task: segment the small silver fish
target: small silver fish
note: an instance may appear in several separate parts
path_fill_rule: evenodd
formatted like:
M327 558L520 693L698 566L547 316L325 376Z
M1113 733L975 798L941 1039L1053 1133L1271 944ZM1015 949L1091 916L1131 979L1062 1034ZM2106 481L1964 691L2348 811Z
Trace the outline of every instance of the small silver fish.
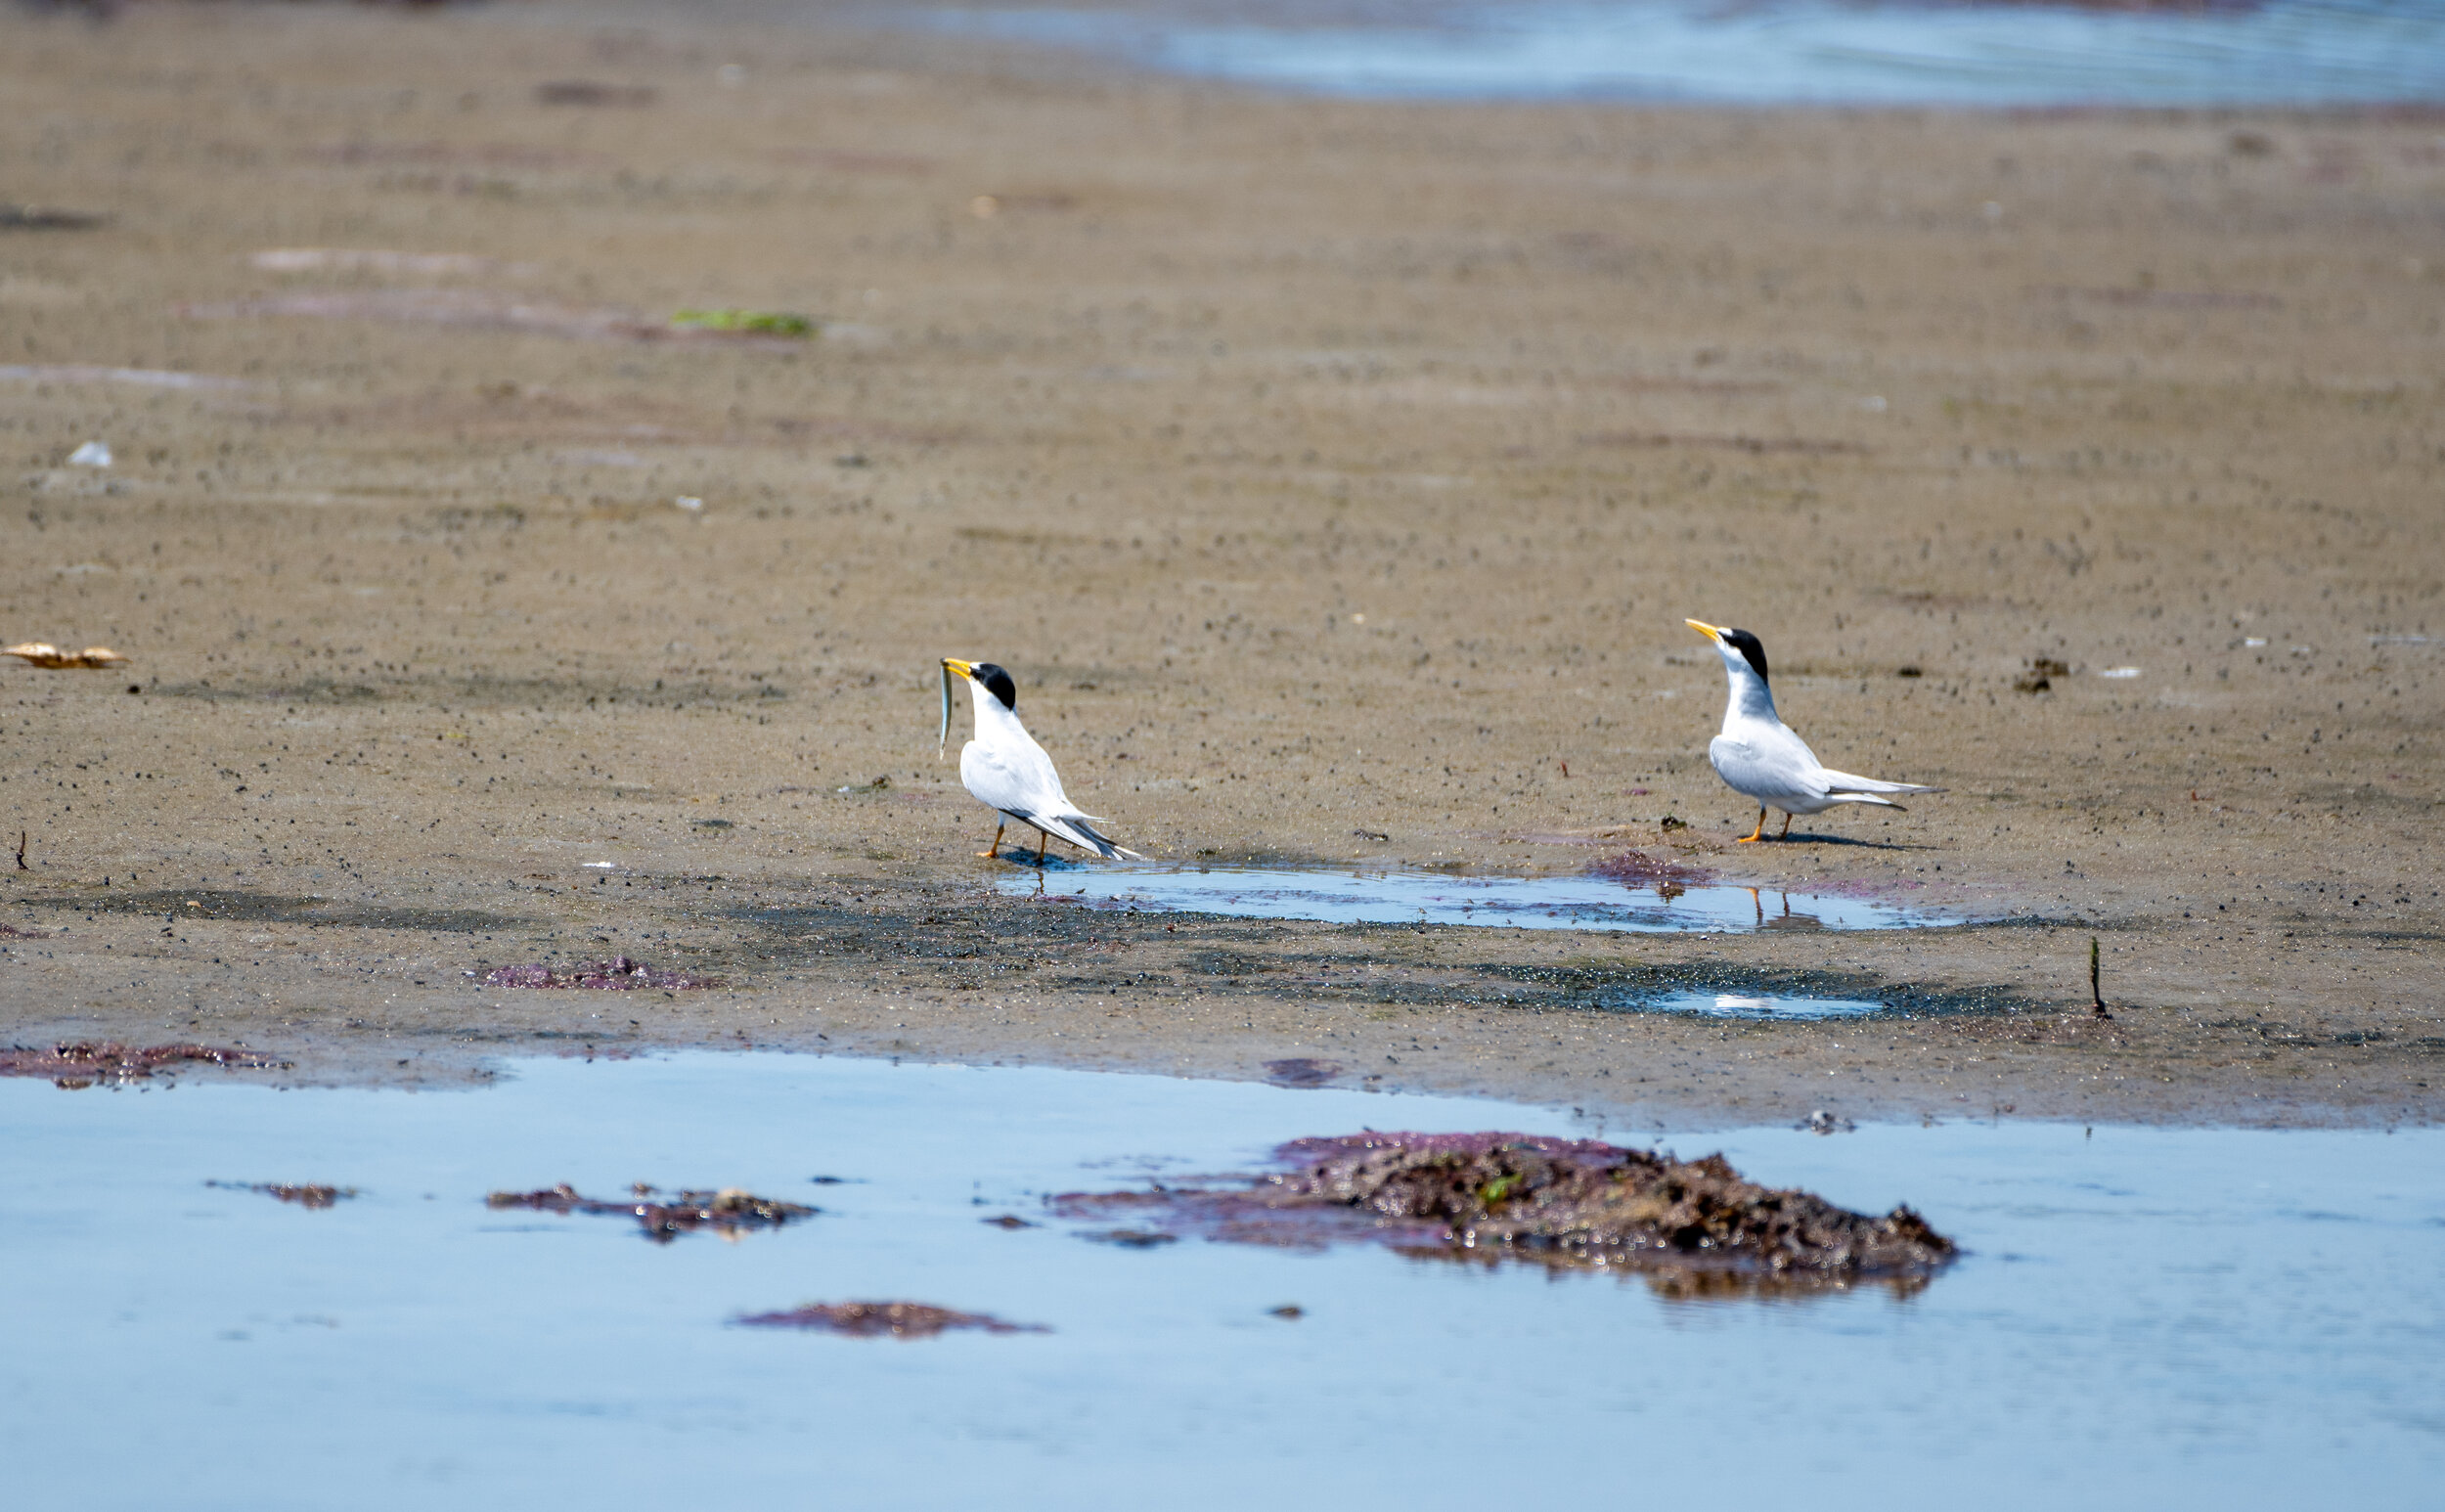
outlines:
M944 658L941 667L941 727L938 744L938 755L947 754L947 745L954 709L954 677L951 658Z

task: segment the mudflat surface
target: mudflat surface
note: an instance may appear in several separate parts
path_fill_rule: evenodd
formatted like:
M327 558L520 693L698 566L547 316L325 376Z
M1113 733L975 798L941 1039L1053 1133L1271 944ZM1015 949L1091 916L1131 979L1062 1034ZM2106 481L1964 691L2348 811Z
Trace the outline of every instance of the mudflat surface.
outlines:
M465 1079L501 1051L729 1044L1262 1077L1272 1059L1350 1086L1481 1091L1686 1122L1921 1113L2266 1122L2433 1120L2445 1022L2440 997L2438 385L2445 156L2428 116L1795 113L1341 103L1248 94L960 43L642 6L528 5L404 15L354 7L136 7L111 23L0 11L0 200L48 212L0 223L0 636L125 652L115 670L0 669L0 812L24 865L0 857L0 1042L244 1043L311 1080ZM1166 918L993 895L987 819L934 749L938 657L1000 661L1076 797L1149 856L1547 871L1653 864L1958 910L1987 921L1935 931L1650 937ZM1909 810L1802 820L1788 844L1735 845L1756 818L1706 767L1723 678L1684 615L1757 632L1786 716L1831 766L1947 787ZM1735 1025L1606 1008L1660 986L1879 996L1906 1012L1870 1022ZM622 992L489 987L484 972L623 956L725 986ZM675 334L674 311L734 307L816 316L814 339ZM2092 935L2114 1019L2086 1016Z

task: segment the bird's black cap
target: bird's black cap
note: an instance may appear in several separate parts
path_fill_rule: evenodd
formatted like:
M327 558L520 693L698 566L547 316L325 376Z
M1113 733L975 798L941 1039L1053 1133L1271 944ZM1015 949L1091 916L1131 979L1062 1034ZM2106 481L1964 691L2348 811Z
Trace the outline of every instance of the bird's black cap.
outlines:
M997 664L981 663L973 668L973 679L1000 702L1005 709L1015 712L1015 684L1007 671Z
M1738 650L1762 681L1770 682L1766 656L1760 642L1753 633L1739 629L1725 629L1720 632L1723 643Z

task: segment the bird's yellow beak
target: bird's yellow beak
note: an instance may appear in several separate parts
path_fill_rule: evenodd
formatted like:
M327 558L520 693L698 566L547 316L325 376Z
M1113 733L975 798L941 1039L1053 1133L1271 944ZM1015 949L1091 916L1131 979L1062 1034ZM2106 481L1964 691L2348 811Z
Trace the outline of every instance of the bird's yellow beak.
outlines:
M1717 640L1721 633L1719 629L1693 618L1685 619L1685 623L1700 635L1712 641Z
M963 660L946 657L942 661L942 666L946 671L961 677L969 677L973 675L974 664Z

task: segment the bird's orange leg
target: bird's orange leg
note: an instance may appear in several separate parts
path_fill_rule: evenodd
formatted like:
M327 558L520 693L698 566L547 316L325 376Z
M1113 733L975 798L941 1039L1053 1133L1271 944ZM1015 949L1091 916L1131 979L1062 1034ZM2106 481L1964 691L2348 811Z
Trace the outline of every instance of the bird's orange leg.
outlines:
M1048 832L1040 828L1040 843L1038 856L1036 862L1037 868L1041 870L1044 867L1048 850L1049 838Z
M1778 839L1787 839L1793 819L1792 815L1787 812Z
M1759 841L1762 837L1762 830L1766 818L1767 810L1761 806L1756 828L1751 836L1744 837L1737 843L1750 843Z
M996 836L988 852L978 854L981 859L997 859L1000 844L1006 823L998 824Z

